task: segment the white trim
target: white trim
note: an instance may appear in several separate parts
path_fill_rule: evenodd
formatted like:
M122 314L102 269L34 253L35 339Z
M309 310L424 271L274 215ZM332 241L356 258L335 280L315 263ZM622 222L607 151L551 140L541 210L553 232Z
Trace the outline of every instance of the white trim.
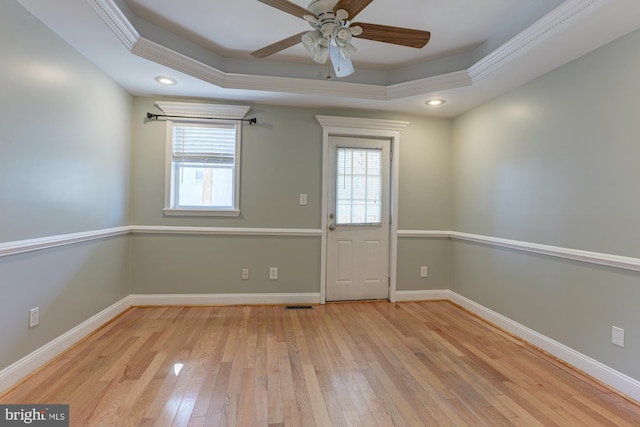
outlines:
M475 242L533 253L574 260L600 265L635 271L640 271L640 258L635 258L580 250L533 243L500 238L457 232L450 232L452 238L458 240Z
M0 392L5 391L36 370L132 306L177 305L223 305L268 304L280 305L289 304L317 304L322 302L320 293L286 293L280 294L266 293L264 294L198 294L168 295L164 294L132 295L126 297L55 339L4 369L0 371ZM468 310L481 318L545 351L635 400L640 401L640 382L560 343L522 325L469 299L450 290L425 290L421 291L396 291L397 301L423 301L448 300Z
M131 295L131 305L136 306L188 305L192 306L205 305L203 306L246 305L274 305L297 304L320 304L320 293L247 293L245 294L145 294Z
M0 243L0 257L9 256L18 254L68 245L116 236L129 234L130 228L126 226L90 231L51 236L11 242Z
M322 237L322 230L318 229L261 228L204 227L153 226L124 226L119 227L60 235L50 236L25 240L0 243L0 257L10 256L18 254L42 250L123 235L136 234L197 235L222 235L245 236L271 236L304 237Z
M321 304L326 302L327 270L327 238L329 206L328 194L329 166L329 138L333 135L363 137L389 138L390 146L394 156L391 165L391 182L390 195L391 217L389 245L389 300L394 302L396 298L397 254L398 206L400 134L411 122L337 116L316 115L316 119L323 129L322 192L322 202L321 229L322 233L321 252L321 276L320 280L321 298Z
M395 136L396 133L404 130L411 122L403 121L381 120L377 119L337 116L315 115L316 119L323 128L339 128L337 129L328 129L330 134L334 134L343 128L350 130L347 135L366 136L375 136L380 134L377 131L383 131L392 132L392 134L385 134L381 136ZM364 135L360 134L365 131Z
M386 86L382 84L353 83L337 81L318 80L303 78L228 73L212 66L189 57L146 38L140 36L130 49L133 54L226 89L252 90L312 95L317 95L385 101L401 99L419 94L470 86L472 81L468 70L461 70L440 75L432 76Z
M272 236L319 237L322 235L322 231L318 229L296 229L274 228L242 228L220 227L194 227L172 226L130 226L132 234L164 234L169 235L173 234L184 235L220 235L243 236Z
M221 88L247 90L253 90L302 94L320 94L324 96L335 96L347 98L354 98L378 100L388 100L387 90L385 86L369 84L342 82L301 78L228 73L175 51L143 37L139 37L134 46L130 49L133 54L171 68L215 85Z
M53 340L9 366L0 371L0 393L11 387L30 374L46 364L65 351L123 312L131 306L131 297L128 296L110 306Z
M229 217L238 217L241 213L239 209L227 209L223 210L205 209L189 209L163 208L163 214L166 216L184 216L207 217L213 217L217 216L220 217L224 216Z
M219 216L223 217L240 216L240 189L242 149L242 124L239 120L243 119L249 110L249 106L208 103L176 102L158 101L154 105L170 116L179 116L166 120L165 135L165 192L163 214L167 216L191 216L206 217ZM232 123L235 128L235 151L233 167L234 173L232 186L233 190L233 206L226 209L216 209L212 207L191 209L183 207L176 207L179 201L175 200L177 190L176 173L178 172L173 157L173 148L174 126L179 123L190 122L208 122L202 119L209 117L236 121ZM208 123L202 126L212 127L217 125Z
M5 391L79 342L119 315L132 306L179 305L243 305L247 304L270 305L303 304L320 304L320 293L258 293L256 294L209 294L161 295L157 294L143 295L130 295L115 303L24 357L0 371L0 393Z
M192 227L170 226L126 226L37 238L10 242L0 243L0 257L8 256L52 248L128 234L204 235L255 236L324 237L323 230L327 228L326 219L323 215L322 229L259 228L227 227ZM397 237L404 238L450 238L454 240L468 241L560 258L575 260L587 263L634 271L640 271L640 258L622 256L533 243L460 232L440 230L397 230ZM325 204L327 200L323 200L323 212L326 211ZM321 258L321 266L326 264ZM327 249L323 247L323 253ZM325 173L323 169L323 178Z
M88 2L107 25L117 36L130 51L141 36L125 15L112 0L88 0Z
M398 230L398 237L417 238L451 238L452 234L452 231L432 230Z
M468 71L473 84L497 71L509 62L533 49L543 41L563 31L584 19L590 13L612 0L566 0L538 21L471 66Z
M398 244L397 239L399 210L398 207L399 181L400 159L400 133L410 123L406 122L396 122L387 124L395 126L394 135L390 140L391 150L391 166L390 211L391 219L389 241L389 301L396 302L397 278L397 256Z
M468 70L463 70L424 78L416 80L395 84L387 87L387 100L392 100L415 96L417 94L423 94L463 87L470 86L472 83Z
M112 0L87 0L111 30L123 43L131 53L138 56L210 83L220 88L244 90L256 90L268 92L279 92L389 101L423 95L437 91L473 86L482 79L498 72L515 59L528 54L558 35L580 25L601 7L614 3L613 0L566 0L540 19L468 68L439 75L430 76L388 85L384 83L370 84L341 82L299 77L286 77L233 73L229 73L141 36L116 3ZM623 35L631 29L623 27L622 31L614 34L612 39ZM583 49L592 47L593 43L581 44Z
M589 251L568 248L521 241L474 234L453 231L435 230L398 230L398 237L407 238L450 238L454 240L467 241L473 242L527 252L540 254L558 258L568 259L593 264L634 271L640 271L640 258L629 257Z
M165 121L165 163L164 186L164 199L163 212L175 205L175 201L173 197L172 185L173 177L173 125L174 121L170 119Z
M448 290L444 289L442 290L423 290L401 291L396 291L396 301L399 302L424 301L434 301L449 300L451 292Z
M579 370L606 384L637 401L640 401L640 381L630 377L603 364L561 343L539 333L450 290L448 299L478 316L558 358Z

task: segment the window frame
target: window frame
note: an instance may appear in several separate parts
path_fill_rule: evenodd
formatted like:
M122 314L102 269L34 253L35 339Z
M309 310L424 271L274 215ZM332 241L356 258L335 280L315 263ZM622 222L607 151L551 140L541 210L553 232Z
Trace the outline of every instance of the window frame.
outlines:
M242 122L235 120L221 120L214 123L210 120L198 118L191 119L174 119L166 120L165 164L165 189L163 214L169 216L240 216L240 185L242 150ZM204 124L208 126L215 126L216 124L225 125L231 124L235 126L236 136L236 148L234 161L233 190L233 206L229 208L209 207L193 207L185 208L176 206L174 197L175 193L175 172L176 168L173 159L173 127L175 123L189 123Z
M240 216L240 193L242 130L242 122L235 120L219 120L214 123L210 120L194 118L192 119L170 119L166 120L165 175L165 198L163 213L169 216ZM174 124L201 124L209 127L219 125L231 125L235 126L235 147L233 183L233 206L229 208L211 207L207 206L201 207L176 207L175 195L177 191L176 187L176 166L173 160L173 134Z
M156 101L155 106L168 116L179 116L167 120L166 124L165 159L165 189L163 214L169 216L240 216L240 196L241 184L240 180L241 174L242 120L252 107L244 105L230 105L206 103L165 101ZM232 209L211 209L207 207L192 209L177 209L172 206L172 175L173 163L172 159L173 127L173 122L195 122L199 123L228 122L236 124L236 147L234 185L234 205ZM212 122L212 118L217 119Z

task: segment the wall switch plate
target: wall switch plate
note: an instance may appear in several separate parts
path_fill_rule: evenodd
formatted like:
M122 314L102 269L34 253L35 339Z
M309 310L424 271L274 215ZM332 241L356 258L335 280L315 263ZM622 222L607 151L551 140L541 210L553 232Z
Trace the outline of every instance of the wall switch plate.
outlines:
M420 269L420 277L422 278L426 278L428 273L427 266L421 266Z
M33 328L39 324L39 307L36 307L29 310L29 328Z
M248 280L249 278L249 269L245 268L241 270L243 271L242 272L241 276L242 280Z
M278 278L278 267L270 267L269 272L269 279L272 280L277 280Z
M620 347L624 347L624 329L614 326L612 326L612 343Z
M306 206L307 204L307 194L301 193L299 196L299 204L302 206Z

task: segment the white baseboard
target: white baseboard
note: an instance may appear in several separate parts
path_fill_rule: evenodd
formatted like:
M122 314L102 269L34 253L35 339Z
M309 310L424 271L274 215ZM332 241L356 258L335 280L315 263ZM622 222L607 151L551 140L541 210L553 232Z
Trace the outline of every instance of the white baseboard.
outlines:
M568 364L602 382L636 401L640 402L640 381L630 377L607 366L561 343L543 335L463 296L448 290L450 302L457 304L493 324L554 356Z
M126 297L110 306L43 346L21 359L11 365L0 371L0 392L4 391L16 384L21 380L44 365L105 324L113 319L131 306L130 297Z
M265 293L261 294L190 294L183 295L177 294L130 295L126 297L21 359L0 371L0 393L7 390L75 344L132 306L175 305L228 305L251 304L268 304L272 305L285 304L320 304L320 293Z
M249 305L256 304L270 305L293 304L320 304L320 293L257 293L255 294L145 294L131 295L132 305L137 306L178 305L240 305L245 304Z
M262 294L165 294L131 295L112 305L71 330L13 364L0 371L0 392L5 391L36 370L127 309L132 306L177 305L229 305L252 304L320 304L320 293L267 293ZM396 291L397 302L448 300L466 309L484 319L541 349L631 398L640 402L640 382L566 346L452 291L445 290L405 291Z

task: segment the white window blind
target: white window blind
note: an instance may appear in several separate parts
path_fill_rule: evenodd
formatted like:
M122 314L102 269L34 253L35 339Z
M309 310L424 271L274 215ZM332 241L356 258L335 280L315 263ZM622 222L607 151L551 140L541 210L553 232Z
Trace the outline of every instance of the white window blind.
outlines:
M342 147L337 147L336 196L336 224L343 225L380 225L382 216L382 149L369 149Z
M236 126L232 124L228 125L211 125L180 123L175 123L173 129L173 159L175 162L192 163L211 163L231 165L235 164L236 142Z
M237 124L219 123L214 124L194 123L179 123L173 123L172 130L172 171L171 208L175 209L208 210L217 211L237 209L236 169L238 165L239 147Z

